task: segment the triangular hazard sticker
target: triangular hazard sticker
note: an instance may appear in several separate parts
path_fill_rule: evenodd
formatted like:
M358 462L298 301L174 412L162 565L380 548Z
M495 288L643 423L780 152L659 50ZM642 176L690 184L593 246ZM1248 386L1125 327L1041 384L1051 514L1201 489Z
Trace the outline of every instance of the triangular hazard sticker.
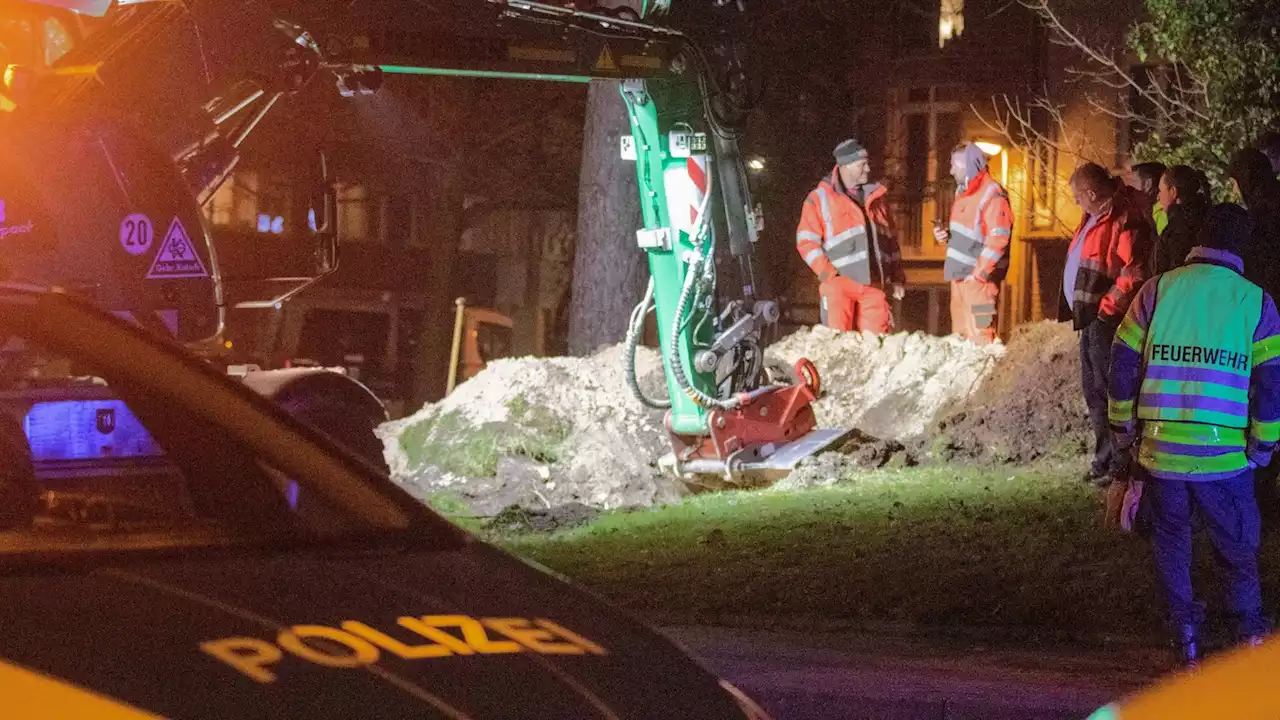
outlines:
M206 278L209 274L198 255L190 238L179 219L174 217L147 275L147 279Z
M618 70L609 47L606 42L602 47L595 64L594 70L614 72Z

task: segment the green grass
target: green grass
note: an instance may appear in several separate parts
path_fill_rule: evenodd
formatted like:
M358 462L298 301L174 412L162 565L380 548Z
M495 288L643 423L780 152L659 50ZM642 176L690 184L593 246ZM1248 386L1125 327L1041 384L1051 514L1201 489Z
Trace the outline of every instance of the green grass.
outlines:
M464 499L456 493L444 491L436 491L428 494L422 499L431 509L446 517L452 522L470 531L476 532L483 531L485 523L483 518L476 517Z
M698 496L678 505L640 512L608 514L585 526L551 535L526 535L501 539L504 546L566 575L630 609L663 621L780 623L927 627L1000 627L1011 633L1076 637L1112 634L1151 637L1160 631L1161 613L1146 541L1105 531L1099 525L1100 502L1092 489L1078 480L1082 468L1074 464L1015 470L928 467L867 472L837 487L795 492L759 491ZM1280 540L1268 538L1263 557L1280 560ZM1280 590L1273 581L1263 591ZM1207 547L1196 548L1204 561Z
M496 474L500 456L519 455L541 463L552 464L559 460L562 447L570 432L569 424L543 408L529 405L521 396L508 402L509 420L473 426L457 412L441 413L404 429L399 440L411 467L432 466L453 474L471 477L490 477Z

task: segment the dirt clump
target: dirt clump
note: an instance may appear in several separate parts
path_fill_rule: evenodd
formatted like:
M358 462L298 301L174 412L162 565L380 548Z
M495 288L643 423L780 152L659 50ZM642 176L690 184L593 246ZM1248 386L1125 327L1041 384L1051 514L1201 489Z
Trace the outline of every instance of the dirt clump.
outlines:
M1077 335L1068 324L1047 321L1023 326L1015 330L1004 356L973 394L946 416L918 443L917 448L936 461L968 460L1023 464L1045 458L1065 459L1079 456L1091 447L1092 433L1080 385L1081 369Z
M773 488L779 490L795 490L816 487L827 487L855 478L857 471L891 467L913 466L919 463L914 453L902 442L876 438L855 429L842 443L819 455L806 459L785 478L774 484Z
M602 511L596 508L579 503L569 503L553 508L526 508L519 505L511 505L499 512L484 524L485 530L505 535L536 533L552 533L557 531L570 529L590 522L600 515Z

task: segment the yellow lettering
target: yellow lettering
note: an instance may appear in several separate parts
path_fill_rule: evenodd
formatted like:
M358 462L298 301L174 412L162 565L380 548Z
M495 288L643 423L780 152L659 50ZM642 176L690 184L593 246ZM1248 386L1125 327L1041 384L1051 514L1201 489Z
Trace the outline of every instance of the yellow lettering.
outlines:
M549 631L555 635L580 647L590 653L597 655L604 655L608 652L599 645L550 620L539 618L535 620L536 625Z
M485 618L480 621L486 626L510 638L532 651L544 654L565 654L580 655L586 651L578 645L561 642L553 642L556 636L544 629L533 627L529 620L522 618Z
M234 637L219 640L209 641L200 644L200 650L228 664L259 683L273 683L277 676L263 667L275 663L282 659L283 654L279 648L269 642L254 638L244 637Z
M422 616L422 622L432 627L457 627L461 629L463 638L467 644L478 653L490 654L517 653L521 651L520 645L510 641L494 641L488 637L483 626L475 618L459 615Z
M303 659L326 667L351 668L372 664L378 660L379 654L378 648L360 638L338 629L325 626L311 625L297 625L278 634L277 642L283 648ZM308 644L304 640L308 638L314 638L342 645L349 649L350 653L333 654Z
M409 660L452 656L454 652L442 644L423 644L410 646L377 630L357 621L347 621L342 624L342 628L353 635L358 636L383 649L403 659Z
M458 655L472 655L476 652L463 641L444 631L425 623L426 618L400 617L397 623L405 628L426 638L435 641L451 650Z

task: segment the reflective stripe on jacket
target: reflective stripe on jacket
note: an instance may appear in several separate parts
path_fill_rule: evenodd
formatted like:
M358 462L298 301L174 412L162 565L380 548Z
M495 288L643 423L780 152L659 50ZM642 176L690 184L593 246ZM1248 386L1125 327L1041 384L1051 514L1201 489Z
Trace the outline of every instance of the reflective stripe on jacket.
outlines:
M1243 264L1236 255L1197 247L1190 264L1146 282L1121 323L1113 347L1108 415L1120 448L1139 442L1137 461L1158 479L1210 480L1230 478L1250 466L1267 465L1280 437L1280 316L1271 297L1239 275Z
M881 185L864 185L866 204L861 205L843 189L837 169L806 197L796 235L797 249L804 261L819 277L841 275L859 283L879 285L905 282L899 246L893 235L886 199L887 190Z
M1135 189L1122 185L1114 196L1111 209L1100 217L1082 238L1081 233L1090 217L1084 216L1074 234L1070 248L1081 246L1081 262L1077 272L1072 301L1067 313L1073 320L1076 329L1083 329L1100 316L1117 323L1123 318L1133 297L1149 275L1146 266L1153 240L1154 228L1147 208Z
M1007 193L987 170L983 170L967 184L963 191L956 194L950 217L950 238L943 270L945 280L962 280L972 275L985 282L1001 282L1008 266L1008 250L1013 224L1013 219Z

